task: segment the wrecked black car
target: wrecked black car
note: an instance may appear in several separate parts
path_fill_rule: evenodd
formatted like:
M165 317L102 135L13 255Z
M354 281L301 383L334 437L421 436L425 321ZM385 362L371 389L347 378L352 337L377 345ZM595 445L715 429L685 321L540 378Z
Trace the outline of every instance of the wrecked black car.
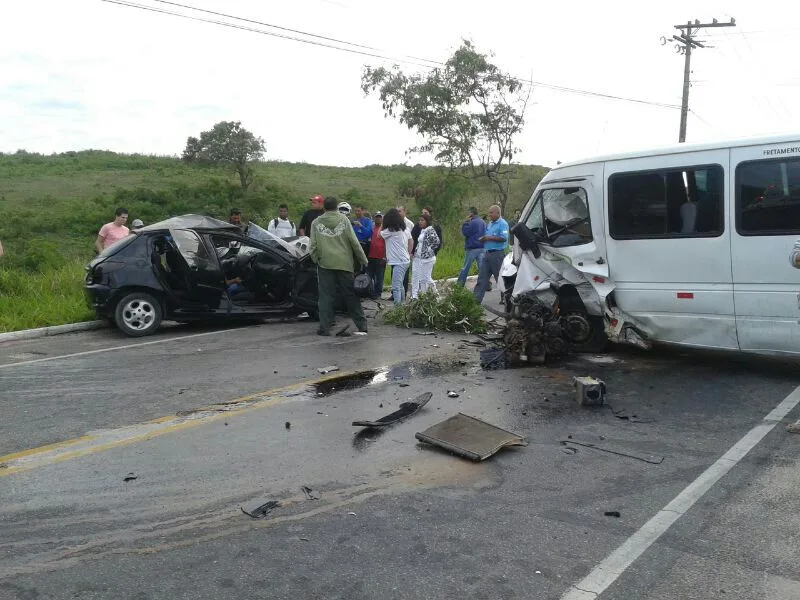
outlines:
M316 267L308 254L308 238L279 239L251 222L244 233L238 226L202 215L183 215L144 227L106 249L87 265L85 283L87 301L100 317L112 320L120 330L130 336L145 336L156 331L164 319L181 322L227 320L255 320L272 316L306 313L313 317L317 309L317 280Z

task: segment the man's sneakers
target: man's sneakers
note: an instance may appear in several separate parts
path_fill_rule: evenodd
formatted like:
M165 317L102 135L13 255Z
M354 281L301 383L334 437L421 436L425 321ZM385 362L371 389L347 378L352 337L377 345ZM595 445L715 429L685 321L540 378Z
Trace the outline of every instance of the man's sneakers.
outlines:
M354 332L353 335L360 336L367 336L369 332L365 331L356 331L358 332Z

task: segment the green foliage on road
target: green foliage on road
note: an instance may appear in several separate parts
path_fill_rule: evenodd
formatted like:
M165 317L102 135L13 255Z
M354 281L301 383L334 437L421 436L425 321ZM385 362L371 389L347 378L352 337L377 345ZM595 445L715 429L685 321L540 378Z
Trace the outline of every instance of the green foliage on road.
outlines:
M487 329L483 308L477 301L472 292L458 285L450 285L439 293L429 289L416 299L391 309L384 316L384 322L403 327L443 331L472 333L484 333Z
M473 184L455 189L447 174L435 167L398 165L345 168L273 161L252 163L254 178L248 190L242 190L238 176L225 166L185 162L173 157L126 155L93 150L46 156L24 152L0 155L0 238L7 254L0 260L0 331L59 324L92 318L83 299L83 267L94 255L93 242L101 225L112 220L116 206L124 206L130 211L130 221L139 217L149 224L172 215L194 212L226 219L232 206L242 208L245 218L263 225L276 214L279 203L288 204L291 218L297 222L311 195L321 193L363 203L371 212L404 203L413 217L423 205L433 205L446 237L445 247L440 251L433 275L438 278L456 276L464 257L460 223L465 208L473 204L484 209L496 200L491 185ZM523 205L547 169L534 166L517 166L508 211Z

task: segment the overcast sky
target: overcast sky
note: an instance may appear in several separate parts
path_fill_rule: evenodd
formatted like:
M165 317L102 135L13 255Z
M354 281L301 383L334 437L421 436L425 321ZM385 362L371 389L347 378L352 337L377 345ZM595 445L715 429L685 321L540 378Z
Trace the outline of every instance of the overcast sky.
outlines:
M349 166L425 162L404 152L416 139L401 124L384 118L378 98L362 96L359 79L364 65L392 64L383 60L95 0L5 0L0 8L0 151L28 150L47 153L90 148L173 155L181 153L187 139L221 120L237 120L266 141L269 159ZM175 0L180 3L368 46L368 52L399 58L411 56L443 61L467 37L482 51L491 51L499 67L533 81L668 104L680 104L684 59L660 39L676 32L672 26L689 20L736 19L736 27L710 30L702 38L714 46L694 53L688 142L800 130L800 65L795 41L800 32L800 1L707 0L564 2L441 0L290 0ZM679 110L571 94L534 86L518 161L550 165L584 156L678 141ZM195 15L204 15L151 0L132 0L138 4ZM415 65L401 64L403 70L420 70Z

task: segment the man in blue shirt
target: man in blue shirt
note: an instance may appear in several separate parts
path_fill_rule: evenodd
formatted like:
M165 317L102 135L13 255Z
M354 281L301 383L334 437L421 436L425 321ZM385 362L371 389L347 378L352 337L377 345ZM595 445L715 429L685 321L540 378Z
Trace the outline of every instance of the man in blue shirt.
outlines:
M492 205L488 212L490 221L483 236L479 239L483 244L485 253L479 267L478 282L474 292L476 298L481 304L489 285L490 276L494 275L495 279L499 281L500 271L505 254L505 250L509 237L509 225L500 215L500 209L499 205Z
M478 210L474 207L470 207L468 216L462 224L462 234L464 237L465 258L463 266L458 276L458 284L463 286L465 283L473 262L477 262L480 269L481 259L484 253L483 242L479 239L484 235L486 226L484 222L478 215Z
M365 215L365 208L361 205L356 205L354 211L353 229L360 244L367 255L369 252L369 247L373 232L373 223L371 219Z

